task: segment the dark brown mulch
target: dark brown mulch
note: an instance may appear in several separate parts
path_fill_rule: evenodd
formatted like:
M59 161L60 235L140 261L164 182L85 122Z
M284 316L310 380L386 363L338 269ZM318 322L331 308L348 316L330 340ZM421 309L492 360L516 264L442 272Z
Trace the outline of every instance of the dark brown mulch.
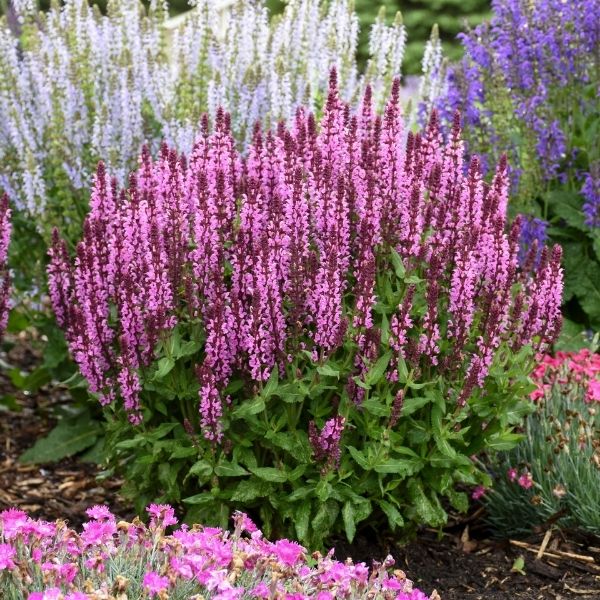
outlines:
M431 531L421 531L416 542L401 547L396 540L359 537L351 545L344 541L336 543L336 556L342 560L348 557L370 564L374 558L381 560L388 554L393 554L397 566L422 589L430 594L435 588L443 600L498 600L502 599L537 600L556 600L578 598L585 600L600 600L600 539L580 534L553 532L540 561L535 558L545 536L543 532L525 541L493 541L488 539L477 512L466 519L458 519L449 526L441 540ZM21 412L0 412L0 510L13 506L26 510L30 515L48 520L66 519L71 526L78 527L86 520L85 509L94 504L107 504L120 518L131 519L134 515L132 508L117 494L122 482L114 477L98 482L96 478L99 471L95 465L70 459L42 466L19 464L18 456L53 427L52 407L65 402L64 392L59 388L42 389L34 397L15 391L5 373L0 370L0 394L13 394L22 408ZM37 357L17 346L5 359L26 369ZM524 557L523 573L511 571L516 559Z
M0 370L0 395L12 395L21 408L20 412L1 410L0 415L0 510L16 506L31 516L48 520L65 519L71 526L78 527L86 520L85 510L93 504L107 503L116 515L123 518L132 518L134 513L117 493L122 484L118 478L111 478L98 482L97 477L100 470L96 465L69 458L53 463L42 465L21 464L18 459L20 455L34 444L37 439L47 434L55 424L53 408L68 402L68 397L60 387L44 387L33 396L15 389L4 370ZM26 371L40 359L27 343L18 343L15 347L3 360L11 365L17 365Z
M383 542L360 538L351 545L341 542L336 545L336 555L340 558L349 555L355 560L370 562L372 556L383 557L389 553L396 559L396 563L418 587L429 593L435 588L444 600L498 600L502 599L555 600L575 598L600 600L600 539L575 533L553 532L540 560L535 559L545 534L540 534L527 540L497 541L486 539L471 539L465 524L460 535L446 533L440 540L434 532L422 531L417 540L406 546L399 546L391 539ZM511 571L518 557L524 558L523 573ZM566 552L581 558L565 556Z

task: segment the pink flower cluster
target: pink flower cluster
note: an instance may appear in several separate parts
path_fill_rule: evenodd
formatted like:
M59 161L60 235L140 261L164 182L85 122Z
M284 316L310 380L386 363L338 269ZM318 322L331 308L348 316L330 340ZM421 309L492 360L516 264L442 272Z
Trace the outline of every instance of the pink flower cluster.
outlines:
M527 490L533 487L534 483L532 474L525 469L519 476L519 474L516 468L512 467L507 470L507 477L510 482L517 482L520 487Z
M110 597L167 598L169 594L179 597L209 597L215 600L233 600L241 598L300 600L332 600L339 598L386 600L427 600L427 596L413 586L402 571L389 572L394 563L391 557L369 569L364 563L338 562L332 558L333 550L324 556L315 552L309 562L306 548L290 540L267 541L245 513L234 514L235 531L229 533L218 528L184 525L167 536L165 528L176 523L172 508L167 505L152 505L147 509L152 518L148 527L136 518L132 523L117 520L107 507L99 506L88 509L89 520L78 534L61 521L50 523L31 519L22 511L11 509L0 512L0 585L5 593L18 592L28 600L97 600ZM134 578L140 564L144 566L138 581Z
M477 158L465 165L458 117L449 141L444 145L435 113L423 134L406 133L399 107L399 82L395 83L383 117L375 115L369 90L356 113L340 100L334 72L320 127L311 113L299 108L294 122L265 133L257 127L246 157L236 151L228 116L219 110L213 134L205 121L189 158L165 147L154 162L146 150L125 191L99 165L89 213L73 264L57 234L50 254L49 283L54 309L80 369L104 404L120 397L134 424L141 420L142 374L154 359L159 343L178 322L202 323L203 352L197 355L201 421L204 436L214 444L222 440L221 418L228 402L221 394L234 372L261 385L277 365L281 374L299 352L323 362L349 338L357 349L348 391L358 404L364 396L359 382L381 354L381 332L374 322L381 268L391 271L391 256L398 256L407 275L426 283L423 294L408 284L390 321L389 344L394 353L387 376L393 381L400 357L413 368L434 366L461 384L455 386L457 403L464 406L476 387L482 387L499 345L506 340L516 349L532 342L543 348L559 333L562 278L560 247L543 250L538 269L518 269L519 222L507 229L506 210L509 186L506 161L501 161L491 185L484 183Z
M532 400L538 400L544 397L557 384L563 392L576 391L580 389L584 391L584 398L587 403L600 402L600 354L592 352L587 349L583 349L578 352L558 352L554 355L544 355L540 357L539 363L532 375L537 387L530 395Z

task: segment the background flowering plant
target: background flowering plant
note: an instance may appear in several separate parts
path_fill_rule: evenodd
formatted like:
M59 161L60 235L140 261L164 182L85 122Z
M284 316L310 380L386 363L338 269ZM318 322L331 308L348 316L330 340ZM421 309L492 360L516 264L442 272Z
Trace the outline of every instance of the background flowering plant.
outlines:
M347 101L356 100L370 81L376 104L389 94L392 78L400 73L406 34L401 22L388 27L379 21L372 30L371 54L363 76L356 65L358 19L348 0L291 0L279 17L271 22L264 2L239 3L226 13L225 28L212 0L197 0L181 27L166 30L167 14L161 3L152 2L148 12L138 0L108 1L106 16L88 6L88 0L70 0L43 13L34 12L32 2L14 5L21 10L20 21L3 21L0 30L0 113L0 184L23 214L16 224L28 252L16 249L21 273L32 274L32 238L39 232L48 243L52 227L58 225L70 241L77 239L87 207L87 190L100 157L122 185L144 142L156 153L163 139L181 151L189 152L203 112L215 119L217 107L222 105L231 115L231 126L241 147L248 143L256 120L271 126L292 116L299 103L313 107L327 89L327 72L334 65L345 82L340 92Z
M331 552L324 556L316 553L309 557L307 550L298 544L284 539L269 543L247 515L238 512L234 516L235 531L231 532L199 525L179 527L167 535L166 530L178 524L171 506L153 504L146 509L151 519L147 527L137 518L131 523L117 520L106 506L94 506L86 511L89 519L79 533L68 527L64 521L46 522L29 518L26 513L15 509L0 512L0 581L4 600L102 600L108 598L169 598L173 600L200 598L219 600L287 598L297 600L312 598L331 600L335 598L386 600L427 600L428 596L414 587L401 570L389 571L395 561L389 555L383 563L376 563L370 571L364 563L354 564L349 560L342 563L333 559ZM434 592L431 599L440 597Z
M91 392L103 403L108 423L107 451L115 467L125 472L129 494L140 504L156 498L188 504L194 519L224 523L233 507L242 507L259 516L266 533L292 531L301 542L319 545L332 533L344 530L349 540L363 521L409 532L418 524L442 525L447 517L440 500L446 496L457 508L466 509L468 499L454 486L489 482L469 458L484 448L508 449L520 439L512 430L527 409L532 348L544 348L559 334L562 279L559 247L543 250L539 268L532 270L533 252L522 270L517 265L519 222L506 231L507 169L502 161L491 186L484 184L476 157L465 170L457 116L450 143L443 146L435 114L425 132L405 138L396 82L383 118L375 116L369 88L357 112L341 101L334 72L320 127L310 112L301 109L292 124L264 133L257 128L245 159L236 151L227 114L219 112L211 135L206 120L189 159L165 147L155 162L146 150L126 189L120 189L102 165L98 169L83 237L72 262L65 243L55 233L48 280L56 316Z
M534 372L534 378L538 387L531 395L536 410L528 416L524 425L525 439L513 450L497 455L491 463L497 477L494 487L485 497L489 521L499 535L528 535L533 527L552 520L560 526L583 529L600 534L600 520L596 508L600 502L600 355L587 349L576 353L559 353L555 356L545 355Z
M597 142L600 131L600 5L594 0L539 0L493 0L493 20L461 35L466 54L462 62L447 69L442 68L441 47L434 42L436 60L430 61L423 109L436 106L444 113L449 128L454 110L460 109L463 114L469 151L481 155L485 165L492 167L504 152L508 152L514 195L511 213L524 212L529 215L524 241L537 239L541 244L547 237L563 245L566 276L564 297L567 334L585 328L600 329L600 146Z

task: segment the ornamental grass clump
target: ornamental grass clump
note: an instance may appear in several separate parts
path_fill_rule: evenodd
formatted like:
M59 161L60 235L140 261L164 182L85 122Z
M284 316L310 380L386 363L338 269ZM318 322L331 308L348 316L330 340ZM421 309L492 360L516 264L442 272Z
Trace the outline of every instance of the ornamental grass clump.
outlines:
M145 526L138 517L132 522L118 521L106 506L94 506L87 510L88 520L78 533L63 521L47 522L30 518L23 511L11 509L0 512L0 582L3 600L105 600L109 598L157 598L161 600L237 600L285 598L289 600L319 599L428 600L428 596L416 588L400 569L390 572L394 562L391 556L369 568L363 563L355 564L349 559L342 563L333 559L332 554L308 553L304 547L285 538L271 543L244 513L236 512L233 517L235 528L233 532L199 525L174 527L178 521L171 506L152 504L147 509L151 521ZM430 599L440 598L434 591Z
M508 192L507 164L502 160L491 186L483 182L477 157L464 166L458 115L449 143L443 145L435 114L424 133L405 133L399 107L399 81L395 83L383 117L375 116L369 89L356 112L340 99L334 71L320 124L308 111L299 110L291 123L266 132L257 127L245 158L236 151L227 113L218 112L213 134L206 123L188 157L164 146L156 161L145 151L125 190L99 165L82 238L73 259L56 232L48 272L55 314L90 390L105 407L108 430L107 449L114 467L126 474L128 493L140 503L155 498L188 504L194 519L224 523L233 508L242 508L259 517L266 532L292 532L301 542L316 545L341 530L351 539L360 523L411 532L419 523L439 527L447 520L442 498L465 510L468 498L455 486L489 483L470 458L485 448L511 448L520 437L512 431L527 410L533 352L549 346L559 333L562 278L560 246L542 250L539 266L533 270L533 252L524 268L517 267L519 223L506 224Z
M511 207L512 214L525 213L535 225L535 238L544 241L546 237L563 245L565 272L565 316L582 328L600 329L600 304L598 300L600 276L600 145L598 139L600 122L600 4L595 0L494 0L492 20L460 35L466 55L460 64L444 68L439 41L433 37L428 52L427 75L424 79L422 113L437 106L450 129L454 110L461 110L469 152L476 153L491 170L505 151L509 158L514 195ZM547 222L545 228L535 221Z
M494 487L487 496L486 505L489 522L499 535L526 535L531 533L533 527L552 522L558 526L585 530L600 535L600 519L597 508L600 503L600 355L585 349L577 353L560 353L544 356L534 371L534 379L537 385L531 396L536 409L527 418L524 426L525 440L513 450L497 455L491 464L497 478Z

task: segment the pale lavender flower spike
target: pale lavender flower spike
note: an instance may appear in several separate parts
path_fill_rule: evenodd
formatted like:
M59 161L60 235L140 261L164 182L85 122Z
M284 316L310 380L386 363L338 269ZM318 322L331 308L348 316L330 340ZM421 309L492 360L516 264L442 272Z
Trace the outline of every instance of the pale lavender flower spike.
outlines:
M256 121L269 125L292 118L299 104L315 109L315 99L326 93L329 69L335 66L343 83L340 93L345 101L354 102L361 96L368 81L372 83L376 102L380 103L389 91L393 77L400 74L405 38L404 28L399 21L389 27L378 21L373 30L372 57L365 76L360 76L356 62L358 20L350 0L290 0L283 14L271 23L264 1L236 3L223 23L213 0L191 0L192 9L183 23L172 30L162 3L152 2L148 12L138 0L109 0L106 17L89 8L87 0L68 0L46 13L35 14L35 2L20 0L12 5L24 35L17 39L14 32L0 20L0 115L0 186L22 210L39 217L38 226L49 230L75 208L72 201L81 202L100 157L122 186L129 171L135 167L141 146L146 143L155 155L163 139L180 151L190 153L202 114L207 112L213 123L220 105L231 114L232 132L243 147L249 144ZM55 218L47 212L55 209Z

